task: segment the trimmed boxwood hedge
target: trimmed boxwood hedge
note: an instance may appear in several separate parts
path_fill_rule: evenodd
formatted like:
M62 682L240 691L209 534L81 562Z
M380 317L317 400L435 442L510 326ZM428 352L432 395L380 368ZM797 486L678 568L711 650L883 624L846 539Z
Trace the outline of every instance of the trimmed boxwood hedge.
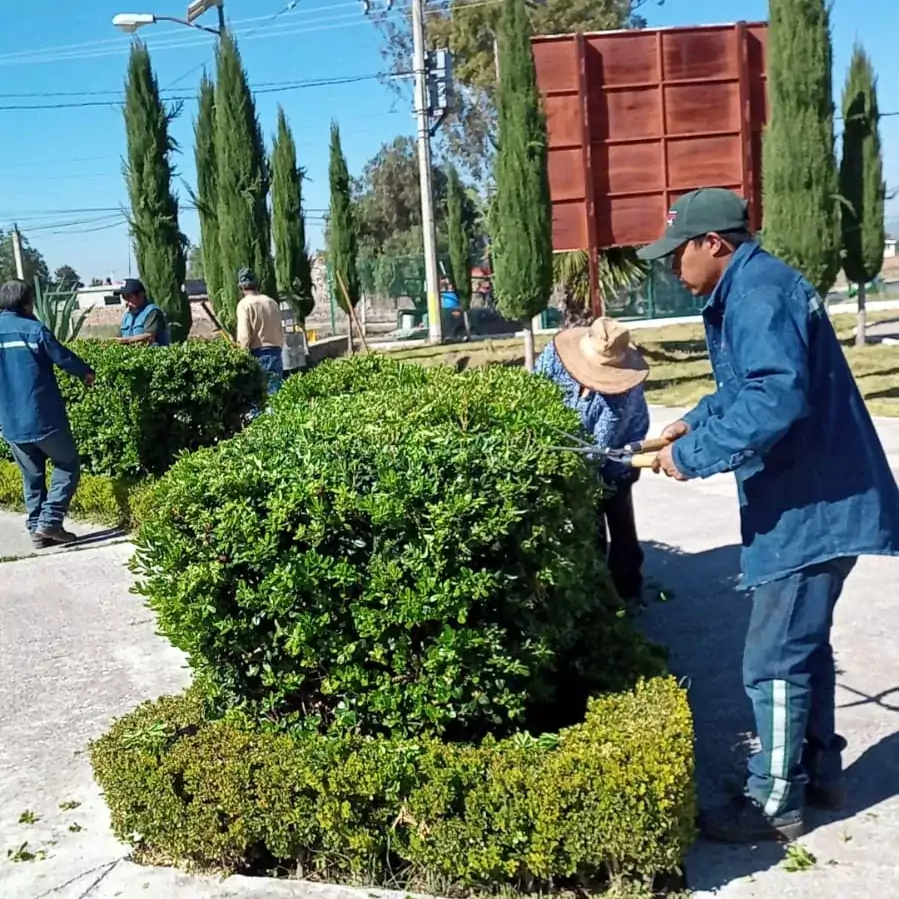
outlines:
M225 440L241 429L248 411L265 403L266 379L257 362L248 353L223 340L195 340L168 347L137 347L90 340L73 342L72 349L93 368L97 376L96 385L88 390L81 381L59 371L58 377L74 436L86 472L127 480L160 475L171 466L179 454ZM10 459L7 445L0 439L0 458Z
M122 718L90 750L96 778L104 792L117 836L138 848L138 857L210 868L257 873L276 870L301 876L436 890L506 884L530 891L567 881L590 887L611 874L651 875L677 870L692 839L695 813L691 717L684 692L670 679L653 679L631 692L594 699L583 724L535 740L522 733L500 742L488 737L479 746L444 743L432 737L409 739L306 735L297 737L264 730L237 714L220 721L206 721L198 691L145 704Z
M135 541L137 589L158 616L160 632L188 655L190 663L224 708L237 706L285 728L356 730L370 734L441 734L457 741L504 735L523 725L540 732L581 720L588 694L631 687L638 677L664 671L664 658L635 632L615 593L597 546L597 477L580 455L547 450L579 422L550 383L513 369L497 368L462 374L437 369L422 381L401 371L391 387L281 405L233 440L182 458L154 489L152 508ZM329 377L369 366L364 360L331 367Z

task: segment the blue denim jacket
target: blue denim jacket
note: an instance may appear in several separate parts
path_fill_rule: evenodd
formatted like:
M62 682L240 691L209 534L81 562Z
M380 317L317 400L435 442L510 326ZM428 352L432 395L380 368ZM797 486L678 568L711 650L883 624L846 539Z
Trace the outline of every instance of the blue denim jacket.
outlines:
M583 427L592 437L598 447L621 448L630 443L642 441L648 433L650 421L647 403L642 386L618 395L605 395L594 391L581 396L581 386L569 373L560 360L554 344L550 343L537 360L535 371L554 382L562 391L565 404L579 413ZM634 470L619 463L605 462L602 468L602 479L609 484L634 479Z
M41 441L59 430L68 429L68 420L54 370L54 364L81 379L90 372L89 366L55 339L52 333L36 319L24 317L8 311L0 311L0 432L5 440L11 443L29 443Z
M872 422L821 300L812 286L793 269L752 243L740 247L703 310L707 341L717 389L684 418L693 430L674 444L673 457L678 469L687 477L707 477L725 471L734 471L740 495L744 586L753 587L823 561L843 556L899 554L899 490Z

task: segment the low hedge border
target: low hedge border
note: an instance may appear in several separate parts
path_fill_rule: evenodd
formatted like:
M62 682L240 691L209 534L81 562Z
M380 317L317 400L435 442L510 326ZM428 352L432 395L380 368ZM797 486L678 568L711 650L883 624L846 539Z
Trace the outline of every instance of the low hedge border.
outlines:
M445 743L434 738L404 739L278 734L235 714L218 721L206 721L199 690L146 703L123 717L89 749L95 776L104 792L117 836L136 847L141 860L232 872L271 873L444 892L507 885L529 891L573 883L595 886L617 876L651 877L679 869L694 832L693 733L686 695L670 677L640 682L634 691L593 699L583 722L571 728L535 739L522 732L500 742L487 737L480 745Z
M83 473L70 510L72 517L126 530L133 530L143 520L153 481L149 479L137 481ZM0 460L0 509L12 511L24 511L22 476L15 463Z

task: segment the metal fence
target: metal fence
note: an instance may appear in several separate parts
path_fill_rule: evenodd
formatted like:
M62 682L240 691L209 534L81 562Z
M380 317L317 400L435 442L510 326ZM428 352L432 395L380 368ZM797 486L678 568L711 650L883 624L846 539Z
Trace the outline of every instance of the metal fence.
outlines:
M646 281L629 291L606 298L606 314L613 317L636 319L660 319L698 315L705 301L693 296L682 284L665 263L653 262ZM425 270L422 256L390 256L386 255L373 259L362 259L357 262L361 290L367 297L390 301L399 306L413 307L423 313L427 305ZM449 270L448 259L440 258L439 268L442 278ZM328 286L333 295L335 287L329 265L328 270ZM483 288L486 284L482 278L479 286Z

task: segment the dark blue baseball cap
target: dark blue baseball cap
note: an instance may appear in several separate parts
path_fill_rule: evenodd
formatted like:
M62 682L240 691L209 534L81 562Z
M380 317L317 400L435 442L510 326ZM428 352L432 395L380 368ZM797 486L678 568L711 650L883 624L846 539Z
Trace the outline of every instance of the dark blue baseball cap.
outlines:
M121 295L128 296L137 295L141 293L145 293L145 288L142 282L137 279L130 278L126 279L120 291Z

